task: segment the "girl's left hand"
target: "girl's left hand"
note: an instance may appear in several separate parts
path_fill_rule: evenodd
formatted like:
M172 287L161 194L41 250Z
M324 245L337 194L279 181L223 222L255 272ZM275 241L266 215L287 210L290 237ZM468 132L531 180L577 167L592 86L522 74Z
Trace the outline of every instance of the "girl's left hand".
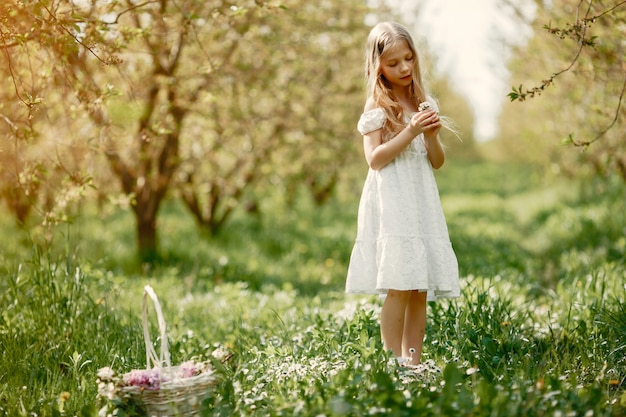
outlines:
M429 115L427 119L429 123L424 127L424 133L425 137L436 137L438 133L441 128L441 121L438 114L433 110L428 110L426 111L432 113L432 115Z

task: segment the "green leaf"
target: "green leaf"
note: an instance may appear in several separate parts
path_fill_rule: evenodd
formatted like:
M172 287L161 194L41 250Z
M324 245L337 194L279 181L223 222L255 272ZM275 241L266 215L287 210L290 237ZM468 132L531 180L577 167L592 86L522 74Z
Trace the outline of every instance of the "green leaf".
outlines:
M90 404L88 404L81 408L80 413L81 417L93 417L97 416L97 411L94 403Z
M462 374L461 372L454 363L448 363L444 369L443 376L444 376L444 380L447 386L453 387L462 381Z
M570 145L574 143L573 136L574 135L570 133L567 137L562 139L561 144L564 145Z

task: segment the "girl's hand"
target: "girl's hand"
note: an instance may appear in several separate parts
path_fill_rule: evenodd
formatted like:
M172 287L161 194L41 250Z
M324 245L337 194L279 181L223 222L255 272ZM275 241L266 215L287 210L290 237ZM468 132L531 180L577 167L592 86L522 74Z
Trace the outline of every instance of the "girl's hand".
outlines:
M429 110L421 111L412 116L408 126L411 130L415 137L423 132L427 136L436 136L439 131L441 127L441 123L438 113L431 109Z

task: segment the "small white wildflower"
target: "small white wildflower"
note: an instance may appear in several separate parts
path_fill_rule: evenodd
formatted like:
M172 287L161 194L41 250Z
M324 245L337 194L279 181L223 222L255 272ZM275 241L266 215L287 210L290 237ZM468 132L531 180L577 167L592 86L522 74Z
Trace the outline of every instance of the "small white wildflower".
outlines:
M99 369L96 376L102 380L111 380L114 376L115 374L113 370L109 367L106 367Z
M473 375L480 371L479 370L477 367L471 367L466 370L466 374L469 375Z
M108 405L104 405L98 412L98 416L101 417L110 417L113 415L108 412Z

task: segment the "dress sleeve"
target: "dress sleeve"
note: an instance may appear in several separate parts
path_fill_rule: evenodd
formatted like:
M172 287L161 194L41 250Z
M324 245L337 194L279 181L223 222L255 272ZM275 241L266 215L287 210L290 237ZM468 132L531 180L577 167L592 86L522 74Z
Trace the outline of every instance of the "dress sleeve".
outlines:
M381 108L376 108L366 112L364 112L361 116L358 122L357 128L362 135L366 134L381 128L384 124L386 117L384 110Z

